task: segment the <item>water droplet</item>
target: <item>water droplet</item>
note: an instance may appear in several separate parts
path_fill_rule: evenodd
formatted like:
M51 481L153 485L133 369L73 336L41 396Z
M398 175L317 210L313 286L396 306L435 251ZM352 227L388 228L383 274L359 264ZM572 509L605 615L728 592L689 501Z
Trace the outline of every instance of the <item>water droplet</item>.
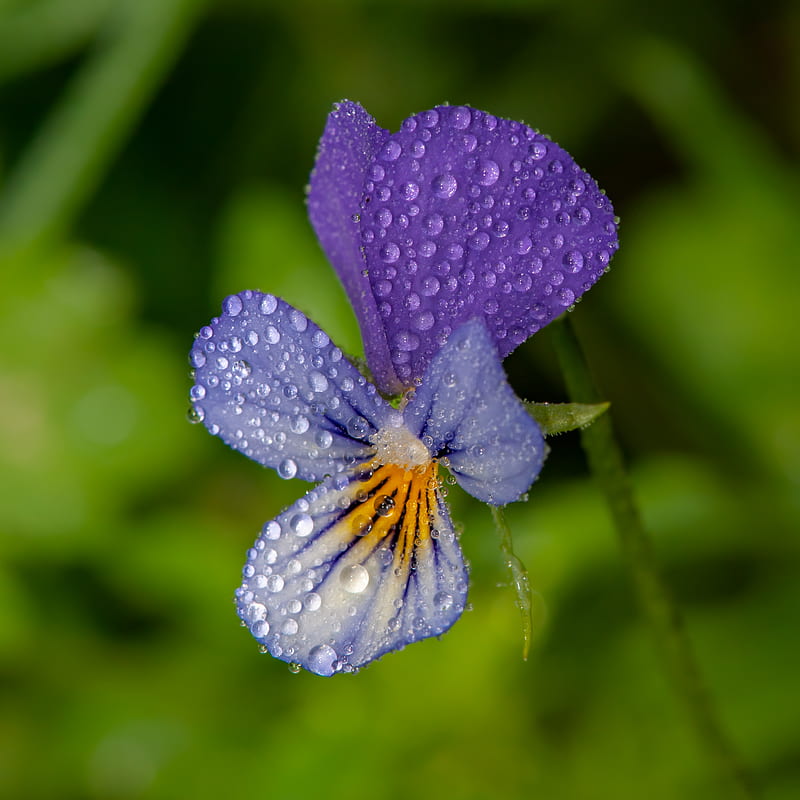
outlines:
M243 303L241 298L237 295L231 295L224 300L223 305L223 310L225 314L232 316L236 316L243 310Z
M271 520L264 524L262 531L262 535L269 540L275 540L279 538L281 534L281 529L279 523L275 520Z
M281 633L285 635L290 636L296 634L299 628L297 620L292 618L288 618L282 623L281 628Z
M310 425L309 419L303 415L297 415L291 419L290 426L293 432L297 434L303 434L309 429Z
M395 507L395 501L390 495L378 495L374 500L374 506L377 514L382 517L387 517L391 516Z
M367 588L370 578L369 573L363 565L355 564L344 568L340 574L339 579L343 589L347 592L353 594L360 594Z
M194 349L190 355L190 362L191 366L195 368L199 368L203 367L206 363L206 357L205 353L198 349Z
M201 400L206 396L206 390L204 386L198 384L191 387L189 394L190 399L194 401Z
M205 412L201 407L195 406L189 408L187 412L187 418L190 423L195 424L202 422L205 417Z
M420 343L419 337L408 331L399 331L394 338L394 343L398 350L405 352L415 350L419 347Z
M419 186L413 182L407 182L402 184L401 185L399 190L403 199L410 201L416 199L419 194Z
M419 256L426 258L430 258L436 253L437 247L435 243L431 241L423 241L419 246Z
M451 115L450 120L452 127L459 130L463 130L469 127L472 115L470 109L466 107L454 107L451 111Z
M386 263L394 263L400 258L400 249L396 243L392 242L387 242L380 250L380 258Z
M445 591L439 591L434 596L434 604L439 611L447 611L452 607L454 600L453 595Z
M386 228L390 226L393 219L393 215L390 209L385 206L375 213L375 220L380 227Z
M284 479L292 479L297 473L297 465L293 459L286 459L279 463L277 471L280 477Z
M310 592L305 597L303 601L304 608L308 611L316 611L320 609L322 602L320 595L314 592Z
M329 385L328 380L321 372L316 371L312 371L309 377L309 385L314 392L321 393L326 391Z
M529 149L530 157L534 160L540 160L546 156L547 152L547 145L541 141L537 141L530 145Z
M278 593L283 590L285 583L283 577L277 574L273 574L268 577L267 582L267 588L270 593Z
M315 437L316 444L322 449L326 449L330 447L333 441L333 437L331 433L326 430L322 430L317 433Z
M584 265L584 258L582 253L577 250L571 250L566 252L562 260L563 265L566 267L568 272L575 273L581 270Z
M250 376L252 372L252 368L248 361L242 360L234 361L231 367L232 376L244 379Z
M227 358L223 356L218 356L216 360L216 364L217 368L221 370L225 370L229 366L229 362Z
M481 159L478 163L476 170L476 178L479 183L484 186L490 186L498 181L500 174L500 170L499 166L495 161L488 159Z
M288 665L288 671L292 674L299 674L302 670L301 665L296 662L290 662Z
M262 298L260 305L260 310L263 315L270 315L277 309L277 298L269 293Z
M389 140L384 146L381 152L381 157L387 161L394 161L398 159L402 151L401 145L396 140Z
M293 516L289 523L292 530L298 537L305 537L311 534L314 528L314 522L311 516L305 513L301 513Z
M434 276L428 276L422 281L421 291L423 295L430 297L435 296L440 289L440 280Z
M254 622L250 630L252 634L255 638L263 638L268 635L270 628L269 623L265 620L259 620Z
M307 329L308 323L307 317L301 312L294 308L289 314L290 321L294 329L298 332L303 332Z
M329 676L333 674L334 670L334 663L337 659L337 653L333 648L326 644L322 644L313 648L309 653L309 661L308 668L321 675Z
M433 327L435 320L434 315L429 311L422 311L412 315L411 319L412 325L415 329L422 331L428 330Z
M455 193L458 186L456 178L449 173L445 173L434 178L432 185L434 193L438 197L444 199L450 199Z
M489 245L490 241L489 234L484 231L480 231L468 239L468 246L474 250L483 250Z
M352 438L361 439L365 437L369 430L369 424L366 419L360 416L356 416L349 419L347 423L347 432Z
M556 296L560 304L565 307L569 307L574 303L575 299L573 291L568 288L561 288L556 292Z
M249 330L246 336L247 341L250 346L254 346L258 344L259 340L259 334L254 330Z
M268 325L265 331L265 335L266 339L269 344L276 344L280 341L281 335L277 328L272 325Z

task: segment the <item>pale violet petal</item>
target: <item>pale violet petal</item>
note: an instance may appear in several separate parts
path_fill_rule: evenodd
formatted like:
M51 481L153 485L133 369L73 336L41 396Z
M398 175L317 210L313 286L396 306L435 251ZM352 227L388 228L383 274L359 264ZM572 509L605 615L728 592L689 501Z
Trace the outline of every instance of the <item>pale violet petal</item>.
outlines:
M509 386L495 346L482 323L474 319L457 329L431 362L422 381L404 412L405 423L412 432L420 437L435 457L446 458L450 469L462 487L478 499L494 505L502 505L518 499L528 490L541 469L546 451L541 431Z
M226 298L222 315L200 330L189 357L195 371L195 383L190 392L195 418L234 449L263 464L276 469L282 477L316 481L368 457L371 449L367 438L383 425L393 412L389 405L331 342L328 336L302 313L277 297L249 290Z
M414 641L444 633L458 619L466 603L468 577L454 530L434 477L436 467L431 463L426 470L409 471L393 466L364 468L357 474L331 476L266 525L248 554L243 583L236 593L238 612L257 641L276 657L326 677L340 671L349 672Z

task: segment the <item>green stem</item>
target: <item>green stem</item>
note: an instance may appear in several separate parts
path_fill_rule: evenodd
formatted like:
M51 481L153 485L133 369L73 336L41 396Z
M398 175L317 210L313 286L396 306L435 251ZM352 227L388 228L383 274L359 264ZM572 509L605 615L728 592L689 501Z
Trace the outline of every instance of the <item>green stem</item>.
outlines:
M19 255L42 240L56 235L68 226L97 185L177 54L205 0L130 0L117 5L105 37L72 81L9 177L0 200L0 250L5 257Z
M514 551L511 532L505 518L503 508L492 506L491 511L496 528L501 538L501 549L516 597L516 604L520 611L522 624L523 642L523 660L527 660L532 637L532 595L527 571L523 563Z
M757 790L720 724L712 699L702 679L682 617L659 570L651 541L645 529L633 496L633 491L612 426L611 415L606 413L580 433L590 470L604 495L619 537L621 548L634 582L641 605L663 654L674 689L684 702L695 730L711 758L742 800L755 798ZM552 325L553 341L571 399L576 402L595 403L601 400L571 324L566 320Z

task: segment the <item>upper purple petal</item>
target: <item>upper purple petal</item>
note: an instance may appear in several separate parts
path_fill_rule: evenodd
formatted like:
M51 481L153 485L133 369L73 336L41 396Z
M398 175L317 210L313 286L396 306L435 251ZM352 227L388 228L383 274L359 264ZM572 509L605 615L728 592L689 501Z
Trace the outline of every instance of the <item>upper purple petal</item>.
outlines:
M308 197L309 216L322 247L344 285L361 327L367 361L379 388L387 394L398 393L403 387L392 366L386 334L366 272L366 265L361 247L358 216L371 162L389 133L376 125L374 120L360 105L344 100L330 114L319 146L314 169L311 176Z
M421 378L430 360L456 326L470 318L482 317L502 358L573 304L602 275L618 245L613 207L594 181L563 148L522 123L501 119L472 108L441 106L406 119L398 133L389 135L357 103L341 103L329 118L312 176L308 210L322 245L344 283L360 322L368 361L380 390L391 394Z
M225 298L222 315L200 330L189 356L195 371L195 383L190 392L196 418L202 420L210 432L254 460L276 469L282 477L315 481L339 472L373 452L367 439L395 413L321 329L298 310L272 295L246 291Z
M612 206L593 180L560 146L523 124L465 107L441 106L405 119L399 132L388 137L372 159L360 211L361 236L370 281L389 344L391 359L399 379L408 384L421 377L428 362L457 324L476 317L483 318L502 358L536 331L567 309L605 272L618 243Z

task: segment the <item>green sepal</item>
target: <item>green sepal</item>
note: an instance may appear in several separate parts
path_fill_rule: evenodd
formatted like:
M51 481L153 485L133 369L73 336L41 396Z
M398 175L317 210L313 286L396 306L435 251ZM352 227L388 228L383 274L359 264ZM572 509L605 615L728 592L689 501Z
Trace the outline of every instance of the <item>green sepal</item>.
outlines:
M606 402L594 404L572 403L538 403L523 401L526 409L537 423L545 436L553 435L587 427L596 419L608 410L610 403Z

